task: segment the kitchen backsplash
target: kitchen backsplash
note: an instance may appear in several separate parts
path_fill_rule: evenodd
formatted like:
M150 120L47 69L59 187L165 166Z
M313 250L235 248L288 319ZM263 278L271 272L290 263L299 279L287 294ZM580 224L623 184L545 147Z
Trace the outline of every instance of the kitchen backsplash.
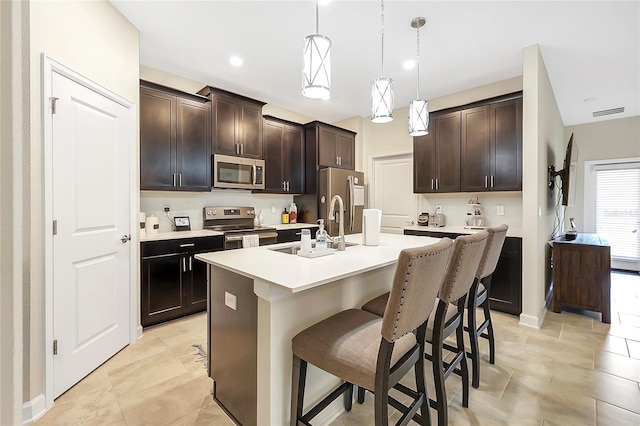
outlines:
M421 195L419 203L422 212L434 213L438 205L442 206L442 212L446 217L446 225L451 226L463 226L467 213L472 211L468 201L477 198L482 206L481 209L483 215L487 222L487 226L495 226L504 223L513 229L522 230L522 192L502 192L488 193L484 193L431 194L425 195ZM504 210L504 215L500 216L496 213L499 205L503 206Z
M208 206L233 206L238 207L251 206L256 208L256 213L262 212L265 225L271 225L280 223L282 210L293 202L293 196L286 195L254 194L245 190L213 190L209 193L157 191L140 191L140 210L148 216L152 214L159 217L160 232L167 232L171 230L171 224L168 218L164 216L163 207L170 206L169 216L173 217L178 216L189 216L192 230L199 230L203 228L203 207ZM275 206L275 213L272 213L272 206Z

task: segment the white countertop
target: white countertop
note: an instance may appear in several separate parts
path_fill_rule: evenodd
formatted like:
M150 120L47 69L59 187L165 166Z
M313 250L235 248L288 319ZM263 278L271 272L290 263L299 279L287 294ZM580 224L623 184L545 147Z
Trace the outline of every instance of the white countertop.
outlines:
M203 230L185 231L177 231L157 233L146 233L140 236L140 242L151 241L168 240L172 239L191 238L207 237L214 236L219 236L224 235L222 232L210 230Z
M223 232L205 229L200 230L184 231L178 231L155 233L146 233L140 236L140 242L188 238L193 238L215 236L224 235ZM317 224L299 223L295 224L287 224L263 225L267 227L272 227L277 230L299 229L306 228L317 227Z
M292 246L299 243L285 243L246 249L197 254L196 258L205 262L253 279L263 281L294 293L395 263L401 250L405 248L417 247L435 243L440 239L430 237L381 234L379 246L362 246L362 234L346 235L346 241L360 244L356 246L347 247L345 251L313 259L274 251L270 249Z
M480 231L480 229L470 229L463 226L450 226L438 227L424 226L414 225L404 227L405 230L410 230L428 232L454 233L463 234L472 234L476 233ZM507 237L513 237L522 238L522 230L509 228L507 232Z

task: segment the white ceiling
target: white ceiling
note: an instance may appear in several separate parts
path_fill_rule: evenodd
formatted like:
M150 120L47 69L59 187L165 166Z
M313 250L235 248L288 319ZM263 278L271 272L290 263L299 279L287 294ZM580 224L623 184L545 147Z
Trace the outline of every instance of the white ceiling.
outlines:
M416 70L405 70L401 63L416 56L416 30L409 26L413 17L422 16L428 20L420 35L420 96L428 100L516 76L522 75L522 49L539 43L564 124L569 125L640 115L640 1L491 1L386 1L385 5L385 77L394 78L396 108L405 106L416 96ZM140 64L215 86L328 122L370 114L369 98L371 81L380 76L380 1L335 1L319 7L319 33L332 39L332 93L329 101L307 99L300 94L303 38L315 32L314 1L111 1L140 31ZM591 112L625 106L625 113L594 119ZM244 58L244 66L237 68L228 63L232 54Z

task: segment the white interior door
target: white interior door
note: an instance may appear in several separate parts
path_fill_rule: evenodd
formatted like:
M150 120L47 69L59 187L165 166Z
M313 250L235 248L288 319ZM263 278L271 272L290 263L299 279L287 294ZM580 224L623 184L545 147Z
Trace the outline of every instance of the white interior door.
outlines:
M373 208L382 209L382 222L381 231L385 233L402 234L405 226L414 224L416 219L416 196L413 192L413 158L411 153L397 156L373 158L372 164L372 175L371 179Z
M130 246L126 239L130 234L130 168L131 120L128 108L54 71L51 82L53 96L57 99L52 117L52 209L54 224L53 251L53 337L58 349L53 361L54 398L61 394L126 345L129 340Z

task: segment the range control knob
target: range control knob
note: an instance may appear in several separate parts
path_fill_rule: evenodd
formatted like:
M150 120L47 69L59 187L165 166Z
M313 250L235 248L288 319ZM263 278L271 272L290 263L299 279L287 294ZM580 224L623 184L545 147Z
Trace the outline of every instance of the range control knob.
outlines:
M255 213L255 210L251 209L252 210L248 210L247 213L247 214L252 215L256 214Z

